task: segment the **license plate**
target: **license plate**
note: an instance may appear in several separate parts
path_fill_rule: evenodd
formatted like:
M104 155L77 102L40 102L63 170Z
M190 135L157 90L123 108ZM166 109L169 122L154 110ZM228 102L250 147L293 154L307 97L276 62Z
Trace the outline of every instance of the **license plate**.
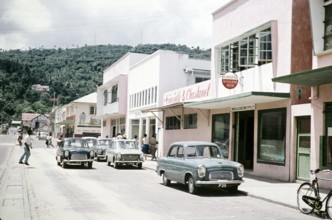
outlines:
M228 185L224 183L221 183L217 186L219 187L224 188Z

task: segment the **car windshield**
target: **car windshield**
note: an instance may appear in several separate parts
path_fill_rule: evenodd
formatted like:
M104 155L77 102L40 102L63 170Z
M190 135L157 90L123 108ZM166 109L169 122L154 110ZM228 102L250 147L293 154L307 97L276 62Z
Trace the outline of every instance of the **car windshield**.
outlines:
M117 142L120 149L137 149L137 147L135 141L119 141Z
M72 147L70 148L75 147L79 148L82 147L86 147L87 149L88 145L85 143L87 142L81 139L67 139L69 140L64 140L64 147Z
M209 158L222 158L222 156L217 146L209 145L196 145L194 146L188 146L186 149L186 153L188 158L206 157Z
M103 145L106 146L104 145L109 146L111 142L111 141L112 140L98 140L98 145Z
M85 139L89 147L92 147L97 145L97 140L95 139Z

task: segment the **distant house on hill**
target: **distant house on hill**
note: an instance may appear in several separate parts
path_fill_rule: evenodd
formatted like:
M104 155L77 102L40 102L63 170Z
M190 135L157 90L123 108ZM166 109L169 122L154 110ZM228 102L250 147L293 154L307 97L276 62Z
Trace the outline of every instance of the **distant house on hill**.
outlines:
M22 113L22 127L25 129L31 128L34 131L43 131L47 132L50 120L50 116L47 114L29 113Z

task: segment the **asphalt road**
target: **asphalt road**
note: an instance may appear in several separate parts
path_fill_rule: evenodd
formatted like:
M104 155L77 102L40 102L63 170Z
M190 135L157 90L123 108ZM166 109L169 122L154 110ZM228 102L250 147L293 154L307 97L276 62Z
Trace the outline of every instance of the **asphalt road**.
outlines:
M94 162L92 169L72 167L64 169L56 165L55 154L55 148L47 149L43 141L39 141L35 139L33 145L32 154L25 172L28 185L28 194L32 219L59 219L63 220L72 219L89 220L102 219L136 219L153 220L191 219L195 220L226 219L301 219L317 219L317 217L303 215L297 210L274 204L240 194L231 194L225 191L203 190L197 195L188 194L186 186L173 183L170 187L162 186L160 177L153 171L148 169L126 168L115 169L107 166L105 162Z

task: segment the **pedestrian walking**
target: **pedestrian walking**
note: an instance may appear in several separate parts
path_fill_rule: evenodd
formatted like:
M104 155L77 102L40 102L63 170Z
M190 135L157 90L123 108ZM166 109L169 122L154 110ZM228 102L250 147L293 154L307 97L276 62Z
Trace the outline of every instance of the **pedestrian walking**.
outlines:
M156 158L156 154L157 146L158 142L156 138L156 134L153 134L151 138L150 139L149 144L151 156L151 160L155 160Z
M32 147L32 140L31 136L32 134L32 130L29 129L27 132L27 134L24 139L24 152L19 161L20 164L23 164L23 160L25 159L25 160L24 164L28 165L29 165L28 161L31 154L30 150Z
M51 145L54 149L54 146L52 142L52 132L49 132L49 136L48 134L46 141L47 148L49 148Z
M144 134L142 140L143 145L142 146L142 151L145 156L145 160L146 159L146 155L149 154L150 149L149 148L149 139L147 138L147 134Z

